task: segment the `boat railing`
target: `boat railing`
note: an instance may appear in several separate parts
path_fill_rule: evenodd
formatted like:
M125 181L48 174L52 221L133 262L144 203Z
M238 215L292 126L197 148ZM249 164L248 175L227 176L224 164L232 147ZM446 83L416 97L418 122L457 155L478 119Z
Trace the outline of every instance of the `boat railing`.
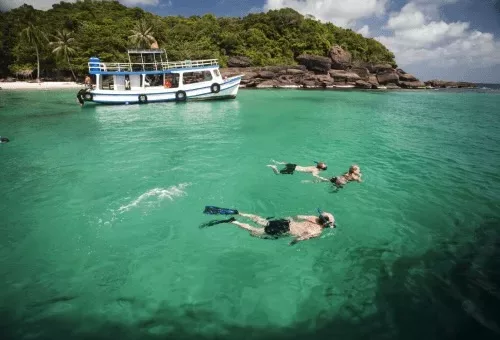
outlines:
M206 59L204 60L187 60L176 62L164 62L142 63L97 63L88 62L89 71L108 72L129 72L152 71L161 71L173 69L193 68L211 66L218 66L218 59Z

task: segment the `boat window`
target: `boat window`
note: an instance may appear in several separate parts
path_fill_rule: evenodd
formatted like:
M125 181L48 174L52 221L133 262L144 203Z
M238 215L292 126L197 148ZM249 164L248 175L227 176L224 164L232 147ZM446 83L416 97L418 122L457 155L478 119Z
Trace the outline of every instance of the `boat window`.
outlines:
M212 76L210 72L211 71L197 71L193 72L185 72L183 75L183 83L186 84L192 84L212 80Z
M220 77L220 73L218 69L214 69L213 71L216 77Z
M167 88L178 88L179 84L179 74L173 73L169 74L165 74L164 77L164 87Z
M114 80L113 75L103 75L102 78L101 85L101 89L106 90L113 90L114 88Z
M163 86L163 78L161 74L152 74L154 75L148 74L145 78L146 83L145 84L146 87L152 87Z

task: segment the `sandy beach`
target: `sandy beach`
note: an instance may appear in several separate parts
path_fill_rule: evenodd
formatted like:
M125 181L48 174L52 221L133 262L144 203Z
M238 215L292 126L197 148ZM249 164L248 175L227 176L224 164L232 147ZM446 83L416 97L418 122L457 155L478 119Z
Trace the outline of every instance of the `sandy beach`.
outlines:
M34 82L29 82L18 81L14 82L0 82L0 88L3 90L43 90L60 89L64 89L83 88L84 86L83 84L79 84L74 82L42 82L38 83Z

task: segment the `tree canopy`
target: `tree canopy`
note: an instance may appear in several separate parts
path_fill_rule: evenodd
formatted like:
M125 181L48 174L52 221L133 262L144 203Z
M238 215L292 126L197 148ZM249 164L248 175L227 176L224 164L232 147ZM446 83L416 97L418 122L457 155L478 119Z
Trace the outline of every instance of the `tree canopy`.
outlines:
M304 16L292 9L272 10L266 13L253 13L241 18L223 17L218 18L211 14L187 17L173 16L162 17L137 8L125 7L117 1L82 0L75 3L60 2L47 11L36 10L32 6L26 5L0 14L0 76L11 74L14 69L36 67L37 62L35 48L39 54L41 77L60 75L62 70L68 75L72 68L79 77L85 74L89 57L96 56L107 62L127 62L126 49L156 44L167 51L170 60L217 58L224 67L231 56L245 56L250 58L255 66L286 64L296 64L296 57L303 53L326 56L332 44L337 44L348 50L355 60L395 64L394 55L378 41L364 37L348 29L344 29L329 23L322 23L311 16ZM65 32L67 38L63 53L53 53L55 43L30 44L18 33L27 30L38 30L48 37L57 37L61 46L61 32Z

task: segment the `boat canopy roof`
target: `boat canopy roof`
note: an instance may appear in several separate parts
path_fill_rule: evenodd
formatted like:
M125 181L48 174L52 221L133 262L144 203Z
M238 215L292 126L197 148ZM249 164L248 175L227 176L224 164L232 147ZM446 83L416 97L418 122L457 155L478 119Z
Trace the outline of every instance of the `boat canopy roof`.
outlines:
M163 49L128 49L128 54L130 55L139 54L166 54L166 51Z

